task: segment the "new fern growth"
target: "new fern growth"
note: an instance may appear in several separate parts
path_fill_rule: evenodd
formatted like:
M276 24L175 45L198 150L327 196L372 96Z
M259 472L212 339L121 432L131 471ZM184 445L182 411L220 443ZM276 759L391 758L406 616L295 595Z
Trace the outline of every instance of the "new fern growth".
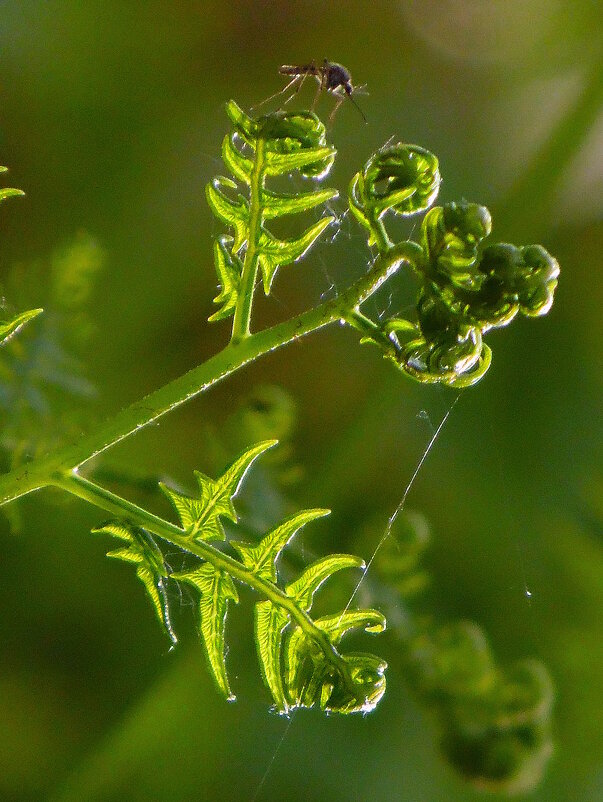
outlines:
M238 523L233 501L248 469L276 440L262 441L245 450L217 480L197 472L198 496L188 496L162 485L180 520L176 525L105 489L81 470L89 460L268 352L332 323L344 322L376 346L387 360L416 381L465 387L476 383L487 371L492 353L482 339L488 330L506 325L518 314L537 317L550 309L559 269L556 261L540 246L515 247L506 243L481 247L492 226L487 208L465 201L433 207L441 183L437 158L423 148L399 143L377 151L351 180L347 202L377 255L365 273L335 297L271 328L252 326L253 302L259 282L268 296L280 269L300 260L336 218L324 208L339 192L318 186L337 157L320 119L312 112L279 112L252 119L231 100L225 107L232 127L222 146L222 159L231 177L216 177L206 188L210 208L227 230L214 241L214 260L220 288L211 322L232 319L231 340L218 354L125 409L93 431L40 458L20 461L12 471L0 477L0 505L43 487L57 487L110 513L113 519L96 530L115 537L121 542L108 556L132 563L171 642L176 643L169 612L169 585L187 584L198 599L199 633L215 683L226 698L233 699L225 662L228 610L239 601L237 586L242 583L255 591L255 638L261 671L275 708L283 713L302 706L343 713L372 711L385 691L385 662L373 654L340 650L343 635L356 628L375 634L385 630L385 617L375 609L347 609L317 618L311 616L314 594L327 579L344 568L365 570L363 560L350 554L330 554L309 565L292 582L284 583L279 576L278 557L302 527L329 512L323 509L304 510L275 525L256 542L226 541L225 522ZM361 311L362 304L386 282L393 282L404 266L417 277L416 315L411 321L398 316L375 322ZM416 240L395 241L385 225L389 218L425 214ZM274 235L274 222L312 211L322 212L318 220L288 240ZM0 326L0 334L7 337L41 312L37 309L7 318ZM181 551L186 568L173 572L164 558L164 546ZM309 184L305 191L282 192L283 181L294 173ZM3 189L0 199L19 192Z
M119 537L127 546L109 552L108 556L134 563L158 617L172 641L176 641L170 621L165 585L168 580L190 584L198 596L199 632L216 685L228 699L233 699L225 664L225 627L229 602L239 602L235 581L247 584L263 597L255 606L255 635L262 674L278 711L285 713L294 707L319 705L324 710L346 713L372 710L385 690L385 662L369 654L341 654L337 647L344 633L353 628L364 628L372 633L385 629L384 616L375 610L346 611L313 621L309 614L314 594L331 575L344 568L364 568L363 561L353 555L333 554L310 565L297 580L282 587L277 578L277 560L281 552L301 528L314 519L327 515L330 511L321 509L303 511L278 524L256 544L235 541L230 544L237 556L231 556L207 544L213 541L224 541L226 537L222 519L238 522L233 500L249 467L265 451L275 445L277 441L265 441L247 450L216 481L197 471L199 497L193 498L162 485L180 520L179 546L199 559L187 570L170 573L159 548L149 532L166 536L161 526L143 528L126 521L108 523L96 531ZM285 630L289 641L284 648Z

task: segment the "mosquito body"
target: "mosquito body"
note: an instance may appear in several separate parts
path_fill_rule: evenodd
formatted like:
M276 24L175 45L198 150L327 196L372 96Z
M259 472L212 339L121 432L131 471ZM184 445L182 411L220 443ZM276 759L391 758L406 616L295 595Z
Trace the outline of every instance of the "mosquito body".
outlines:
M318 66L314 61L308 64L300 65L282 65L279 69L280 74L292 77L288 84L281 90L263 101L261 105L283 94L293 87L293 92L285 101L283 105L287 104L297 93L308 76L314 76L318 83L318 88L312 105L313 109L321 92L325 91L334 95L338 100L328 120L332 121L340 105L347 96L361 115L365 123L367 122L365 115L353 98L354 88L349 71L343 65L325 60Z

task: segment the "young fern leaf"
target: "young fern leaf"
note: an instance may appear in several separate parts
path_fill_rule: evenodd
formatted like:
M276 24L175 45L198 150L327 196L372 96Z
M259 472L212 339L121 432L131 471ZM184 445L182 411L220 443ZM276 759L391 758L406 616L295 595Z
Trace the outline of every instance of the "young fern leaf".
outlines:
M256 575L273 582L277 580L276 561L284 548L304 525L313 520L328 515L331 510L322 509L304 510L288 519L273 529L256 545L240 542L230 542L239 554L244 565Z
M296 627L289 638L285 654L286 682L289 694L289 703L295 707L300 706L311 707L319 694L321 707L325 708L334 689L334 685L330 679L331 673L322 653L315 648L301 628ZM385 616L377 610L365 609L349 611L315 620L315 625L326 633L333 645L337 646L344 635L353 629L362 629L369 633L379 633L384 631L386 627ZM346 655L352 667L364 673L371 686L374 675L382 676L386 665L374 656L366 654ZM343 705L354 706L354 700L345 700ZM354 712L350 710L341 712Z
M4 344L24 326L31 320L41 314L43 309L38 308L25 311L0 320L0 345ZM0 188L0 202L10 197L23 196L25 194L22 190L13 188ZM7 172L8 168L0 165L0 173ZM0 305L0 315L3 311Z
M173 644L177 644L177 638L171 625L168 601L165 586L169 571L166 565L161 551L149 533L128 523L109 522L98 528L91 530L95 533L108 534L123 540L127 545L107 553L108 557L136 565L136 574L144 586L150 599L158 619L162 625Z
M214 244L214 260L220 283L220 292L214 299L214 303L220 306L220 309L208 318L209 323L230 317L234 313L238 296L242 266L240 259L233 251L233 238L225 235L217 238Z
M160 482L160 487L172 503L181 520L182 526L191 540L198 541L225 540L224 528L220 518L224 517L236 523L238 519L231 499L236 495L247 471L251 465L262 453L277 444L275 440L269 440L260 443L247 450L232 464L218 480L214 480L200 472L195 472L200 491L200 498L192 498L177 492Z
M290 194L266 189L266 178L287 175L297 170L305 177L320 179L330 170L336 150L326 143L325 128L318 118L310 112L278 113L255 119L248 117L233 100L225 107L234 129L223 141L222 156L225 165L236 179L248 188L249 199L240 194L234 199L223 190L237 190L237 184L228 177L217 177L206 186L206 196L210 207L217 218L231 229L234 236L227 238L221 237L214 251L215 261L221 291L214 301L221 308L209 319L213 321L236 315L237 304L244 306L246 310L242 326L248 330L250 309L257 271L261 271L265 295L269 293L278 268L297 261L334 220L333 216L325 216L308 228L298 237L290 239L277 238L264 225L265 221L308 211L337 196L337 190L324 188L302 193Z
M204 645L211 671L217 685L228 701L232 701L236 699L230 688L225 667L225 626L228 609L228 603L231 599L236 604L240 600L232 578L224 571L216 568L208 563L204 563L197 570L172 574L173 579L184 581L196 588L199 593L200 634Z
M282 641L285 630L290 622L290 618L286 610L270 601L259 601L255 606L255 637L259 661L263 679L272 696L276 711L286 714L289 710L289 706L285 693L281 663Z
M225 661L225 632L229 601L239 601L234 579L247 585L264 597L255 604L255 638L262 675L277 710L283 714L298 706L311 707L318 704L322 709L340 713L366 712L374 708L385 691L385 663L378 657L368 654L341 655L336 648L345 632L361 627L368 632L381 632L385 627L385 618L375 610L345 611L314 622L309 614L315 592L334 573L345 568L361 568L365 566L361 558L346 554L333 554L318 560L306 568L298 578L283 588L278 581L277 561L282 551L303 526L330 513L325 509L303 510L279 523L256 544L238 541L229 542L239 560L207 544L210 539L225 540L225 534L220 518L225 517L236 523L237 519L232 501L249 466L262 453L277 441L263 441L245 451L217 481L197 472L201 494L197 500L161 485L180 517L184 532L173 541L202 560L197 566L171 575L172 580L185 582L195 588L199 596L199 634L216 684L227 699L234 699L227 676ZM293 646L288 645L287 637L293 637ZM288 656L283 668L283 654Z
M276 709L283 714L298 706L312 707L317 703L324 710L343 713L366 711L374 708L385 688L384 672L387 665L374 655L340 655L335 648L345 631L357 625L351 623L345 611L332 619L343 622L339 628L329 618L327 626L321 626L317 620L313 626L327 636L324 640L317 639L315 631L309 634L296 625L291 632L285 649L286 659L286 671L282 667L283 643L287 629L292 623L292 616L278 604L269 600L256 603L255 625L256 641L262 674L275 702ZM353 555L335 554L317 561L308 567L297 580L286 587L285 592L303 612L308 613L311 607L314 593L336 571L346 568L365 566L363 561ZM375 611L362 611L369 618L368 631L382 631L385 627L385 618ZM303 665L310 669L304 675L300 669Z
M14 188L0 188L0 201L1 201L9 197L20 196L26 195L22 190ZM0 174L8 171L8 168L4 166L0 166Z
M25 325L31 320L43 312L43 309L39 308L25 311L6 320L0 320L0 345L5 343Z

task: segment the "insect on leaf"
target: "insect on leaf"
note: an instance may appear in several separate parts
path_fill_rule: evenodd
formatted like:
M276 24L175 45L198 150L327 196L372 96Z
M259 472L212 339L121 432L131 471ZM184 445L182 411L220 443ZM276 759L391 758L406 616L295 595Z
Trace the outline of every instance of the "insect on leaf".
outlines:
M232 579L227 573L205 562L201 567L193 571L173 574L173 578L189 583L199 591L200 633L208 659L211 671L220 689L229 701L235 700L228 682L225 664L225 626L228 609L228 602L231 600L238 604L239 597Z
M257 444L249 449L236 459L219 479L214 480L200 472L195 472L200 492L200 498L194 498L181 494L160 482L160 487L172 503L188 536L195 540L205 541L226 539L221 517L227 518L233 522L238 521L232 500L237 493L248 469L258 456L276 444L277 440L268 440Z
M161 551L151 536L146 531L125 523L111 522L91 531L98 533L106 533L118 538L126 543L123 547L107 552L108 557L121 560L135 565L137 576L143 584L146 590L158 618L173 644L178 641L172 627L169 614L169 608L165 585L165 581L168 575L168 570Z

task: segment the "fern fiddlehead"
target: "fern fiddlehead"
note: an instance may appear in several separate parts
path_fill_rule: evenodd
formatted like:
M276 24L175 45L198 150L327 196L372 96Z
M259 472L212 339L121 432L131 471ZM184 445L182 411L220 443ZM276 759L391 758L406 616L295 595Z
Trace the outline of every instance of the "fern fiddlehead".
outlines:
M399 639L406 678L416 696L431 712L438 729L441 749L452 766L477 788L514 794L531 791L539 781L553 751L552 731L553 683L545 665L536 659L522 659L506 667L499 664L481 627L473 621L459 620L441 623L418 609L418 598L430 580L422 564L422 556L429 543L429 530L423 516L407 512L398 518L373 563L374 573L371 588L379 600L381 588L386 609L392 606L392 620L397 610L399 624L391 627ZM399 616L400 604L407 616Z
M354 314L347 319L364 333L364 341L373 342L407 375L423 383L440 383L459 388L475 384L486 373L491 361L491 351L481 337L490 329L505 326L519 313L531 317L545 315L551 307L559 273L557 261L538 244L521 248L506 243L480 248L481 243L491 232L491 218L487 207L463 201L429 209L423 220L413 267L420 283L416 301L417 323L396 316L375 324ZM436 198L440 182L438 161L434 155L417 146L398 144L378 152L352 180L349 191L350 210L369 233L369 244L376 244L381 254L393 249L383 221L386 212L406 217L428 210Z

